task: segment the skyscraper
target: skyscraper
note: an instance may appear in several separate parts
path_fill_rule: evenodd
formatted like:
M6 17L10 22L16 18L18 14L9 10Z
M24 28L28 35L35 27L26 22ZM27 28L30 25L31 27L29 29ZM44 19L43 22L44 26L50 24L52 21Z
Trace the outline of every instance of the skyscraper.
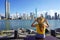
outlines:
M27 13L23 13L23 19L26 20L27 19L26 14Z
M47 20L47 16L48 12L45 13L45 17Z
M36 7L34 17L37 18L37 9Z
M16 19L18 19L18 13L16 11Z
M57 12L55 12L55 19L58 19Z
M58 14L58 19L60 19L60 14Z
M10 9L10 5L9 0L5 0L5 18L8 19L10 18L10 13L9 15L10 11L9 13Z
M30 18L33 19L34 19L34 15L33 14L35 13L31 12L30 13Z

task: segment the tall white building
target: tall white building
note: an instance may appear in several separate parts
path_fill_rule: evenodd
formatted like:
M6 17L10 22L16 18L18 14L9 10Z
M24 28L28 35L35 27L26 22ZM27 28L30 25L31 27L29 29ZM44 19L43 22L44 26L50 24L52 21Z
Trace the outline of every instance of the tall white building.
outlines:
M27 13L27 20L30 20L31 18Z
M34 17L37 18L37 9L36 7Z
M13 14L12 19L16 19L16 16L14 15Z
M16 12L16 19L18 19L18 12Z
M10 5L9 0L5 0L5 15L6 19L10 18Z
M23 13L22 19L25 20L27 19L27 17L26 13Z

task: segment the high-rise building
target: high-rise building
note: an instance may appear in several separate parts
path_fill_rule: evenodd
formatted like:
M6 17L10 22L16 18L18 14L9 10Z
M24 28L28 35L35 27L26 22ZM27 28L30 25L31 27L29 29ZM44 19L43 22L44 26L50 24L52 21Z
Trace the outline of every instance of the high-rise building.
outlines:
M37 7L35 10L34 17L37 18Z
M60 14L58 14L58 19L60 19Z
M47 19L51 20L51 16L49 15L47 15Z
M8 19L10 18L10 11L9 13L10 9L10 5L9 0L5 0L5 18Z
M51 19L51 15L48 15L48 12L45 13L45 18L50 20Z
M30 16L27 14L26 18L27 16L27 20L30 20Z
M13 14L12 19L16 19L16 16L14 15Z
M52 15L52 19L55 19L54 15L53 17Z
M33 14L35 13L31 12L30 14L30 18L33 19L34 19L34 15Z
M18 19L18 13L16 11L16 19Z
M23 13L22 19L25 20L28 18L25 16L27 16L26 13Z
M45 17L47 20L47 16L48 12L45 13Z
M58 19L57 12L55 12L55 19Z

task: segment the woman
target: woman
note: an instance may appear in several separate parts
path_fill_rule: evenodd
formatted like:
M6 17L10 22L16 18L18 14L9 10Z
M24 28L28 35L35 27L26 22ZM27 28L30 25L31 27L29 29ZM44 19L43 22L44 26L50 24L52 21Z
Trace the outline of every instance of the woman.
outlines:
M31 26L34 27L36 27L36 31L37 31L36 35L36 39L39 40L44 40L45 36L45 29L49 26L46 19L42 16L36 19L35 20L32 24ZM34 23L37 22L36 24Z

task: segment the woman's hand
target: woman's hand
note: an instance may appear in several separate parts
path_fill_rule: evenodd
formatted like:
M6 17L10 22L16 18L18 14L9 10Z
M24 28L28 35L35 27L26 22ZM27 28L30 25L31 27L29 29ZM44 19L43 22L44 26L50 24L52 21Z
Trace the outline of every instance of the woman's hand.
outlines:
M48 26L45 22L44 25L47 29L49 26L49 24Z
M49 28L49 25L48 26Z
M35 24L34 23L38 20L36 19L35 19L31 26L35 27Z
M37 21L37 18L34 20Z

